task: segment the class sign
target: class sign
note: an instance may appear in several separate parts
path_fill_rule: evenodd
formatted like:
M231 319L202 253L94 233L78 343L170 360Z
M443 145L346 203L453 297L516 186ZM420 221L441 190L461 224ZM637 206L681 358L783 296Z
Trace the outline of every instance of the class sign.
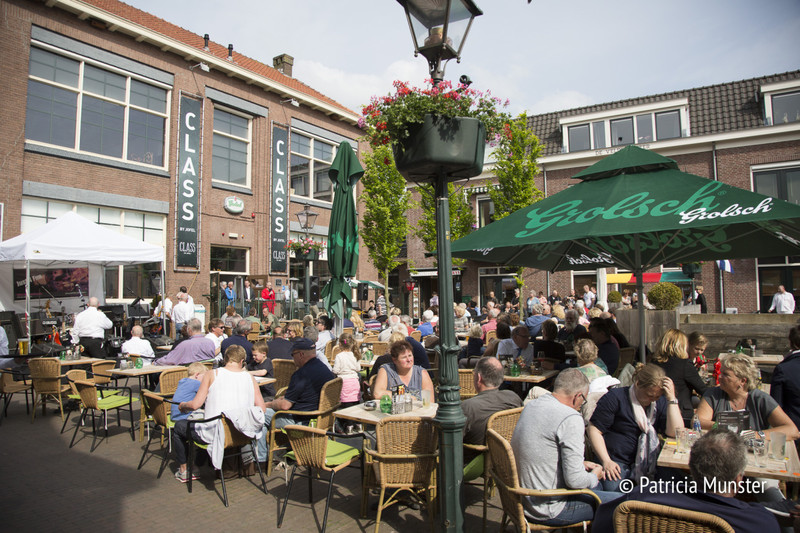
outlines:
M199 206L200 202L201 154L200 142L202 127L202 101L181 95L179 119L179 138L176 199L175 236L176 247L175 254L177 267L190 267L197 268L199 264Z

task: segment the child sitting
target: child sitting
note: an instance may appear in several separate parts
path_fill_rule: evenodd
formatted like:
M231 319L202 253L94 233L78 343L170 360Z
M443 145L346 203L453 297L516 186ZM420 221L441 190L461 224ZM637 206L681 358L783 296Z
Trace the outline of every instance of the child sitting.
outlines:
M358 404L360 400L360 379L359 379L361 352L360 348L357 344L353 335L349 333L344 333L339 337L338 344L340 351L336 354L332 370L336 376L341 377L343 381L340 399L342 408ZM348 428L352 426L348 424Z
M194 362L189 365L188 370L188 377L182 378L179 382L172 399L173 403L171 406L171 419L175 424L175 429L173 432L173 445L177 453L178 448L184 450L183 456L176 457L179 463L179 468L175 475L176 479L185 484L188 480L187 467L185 453L185 445L182 438L179 436L178 425L182 426L180 434L186 436L188 429L188 420L189 412L182 412L179 408L179 403L193 400L200 386L204 375L207 371L207 367L203 364L199 362ZM175 447L176 439L181 439L179 445ZM195 475L192 479L196 479Z
M274 377L271 361L267 358L268 350L267 342L260 340L253 344L252 349L252 355L253 361L247 364L247 369L250 374L256 377ZM264 401L271 401L275 395L274 384L268 384L260 387Z

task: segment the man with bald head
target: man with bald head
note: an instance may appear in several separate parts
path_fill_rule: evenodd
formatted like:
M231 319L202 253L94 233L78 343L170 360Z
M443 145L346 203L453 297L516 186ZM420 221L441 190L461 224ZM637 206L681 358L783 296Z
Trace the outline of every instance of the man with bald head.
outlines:
M88 303L88 307L76 316L72 332L73 338L77 337L87 356L99 358L105 358L107 354L105 350L104 341L105 331L113 327L112 323L104 313L98 309L99 305L99 300L95 297L90 297Z
M131 354L140 355L143 359L143 364L149 365L155 357L155 355L151 343L143 338L143 328L136 324L131 330L131 338L121 345L121 351L123 355L127 355Z
M522 401L516 393L510 390L499 390L500 386L503 382L503 366L496 357L482 357L478 362L473 370L473 380L477 395L462 402L461 407L466 419L463 441L466 443L483 445L485 440L486 424L490 416L499 411L513 408L522 407ZM465 462L472 459L465 455Z

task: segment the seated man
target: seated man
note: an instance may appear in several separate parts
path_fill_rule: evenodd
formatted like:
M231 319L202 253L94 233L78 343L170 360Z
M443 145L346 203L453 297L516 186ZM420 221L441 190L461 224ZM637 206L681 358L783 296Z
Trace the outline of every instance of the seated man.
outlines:
M155 360L153 365L178 365L191 363L197 361L209 360L215 358L215 343L203 335L203 326L200 320L196 318L190 318L186 325L186 328L189 334L189 338L182 341L178 344L165 356Z
M778 533L780 529L774 516L764 507L757 503L747 503L735 497L743 479L747 460L747 447L739 436L723 428L718 428L709 431L692 445L689 464L696 491L692 485L676 487L673 491L668 483L662 482L663 490L650 490L645 486L636 488L628 494L614 501L600 505L591 528L598 531L614 531L613 513L617 506L625 500L632 500L655 503L677 508L713 514L723 519L738 533L752 532L767 533ZM707 491L709 487L716 490Z
M606 365L609 375L614 375L619 364L620 355L618 346L612 339L611 332L606 320L598 317L591 320L589 327L589 333L598 348L598 356Z
M433 320L434 314L430 309L423 311L422 320L417 329L420 333L422 339L423 338L428 335L433 335L434 331L433 326L431 322Z
M271 340L267 342L268 348L268 356L270 360L279 359L292 359L293 343L292 341L285 338L282 333L282 328L278 327L275 331L275 337Z
M370 309L368 312L368 319L364 321L364 327L365 331L371 331L376 332L381 330L381 322L377 320L377 313L375 309Z
M499 360L493 357L481 357L473 370L473 380L477 395L462 402L461 407L466 419L464 430L463 442L467 444L476 444L481 445L485 443L486 424L490 416L499 411L521 407L522 402L517 394L510 390L498 390L503 381L503 367ZM473 459L465 454L464 460L465 464Z
M535 339L540 334L542 325L546 321L550 318L542 313L544 310L542 304L536 302L532 307L532 315L525 319L525 324L528 328L531 339Z
M131 328L131 338L122 344L121 349L122 354L127 355L132 354L141 356L143 364L147 365L151 364L155 356L151 343L147 340L143 339L143 327L136 325Z
M221 342L221 350L224 354L230 346L235 345L241 346L246 351L246 360L248 364L252 363L252 343L247 338L247 336L250 332L252 323L245 320L240 320L234 327L232 331L232 335Z
M526 326L521 324L512 329L511 339L503 339L499 341L496 357L500 359L510 358L515 360L521 357L524 361L526 365L531 365L535 356L534 347L530 342L529 330Z
M534 341L534 353L538 359L540 352L544 352L544 356L548 358L554 359L562 363L566 360L565 348L564 345L556 341L558 333L558 325L551 319L544 322L541 329L542 339Z
M603 468L598 464L584 460L584 421L579 411L586 400L590 383L578 369L566 369L556 377L553 393L544 395L527 404L515 429L511 442L522 487L541 490L565 488L570 489L595 488L604 475ZM587 495L580 494L561 497L525 497L524 502L525 514L535 523L557 527L592 519L595 513L596 500ZM603 503L620 497L619 493L594 490ZM597 531L612 531L613 527L609 529L597 529Z

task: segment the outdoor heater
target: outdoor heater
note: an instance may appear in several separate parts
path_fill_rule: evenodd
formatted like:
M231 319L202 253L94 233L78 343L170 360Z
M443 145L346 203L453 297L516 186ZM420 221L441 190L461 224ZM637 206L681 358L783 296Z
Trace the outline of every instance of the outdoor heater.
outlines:
M448 182L457 179L443 171L430 178L435 190L436 207L437 260L440 297L446 312L441 313L439 323L441 374L440 372L439 404L436 419L441 429L440 448L440 467L438 479L438 497L441 503L439 516L441 531L458 532L463 531L463 512L460 498L463 473L463 442L462 433L466 420L461 409L457 362L459 347L457 343L454 325L454 316L449 306L453 299L452 264L450 237ZM415 49L415 56L421 54L426 58L434 86L444 79L444 65L451 59L460 60L461 51L474 18L483 12L470 0L398 0L405 10Z

